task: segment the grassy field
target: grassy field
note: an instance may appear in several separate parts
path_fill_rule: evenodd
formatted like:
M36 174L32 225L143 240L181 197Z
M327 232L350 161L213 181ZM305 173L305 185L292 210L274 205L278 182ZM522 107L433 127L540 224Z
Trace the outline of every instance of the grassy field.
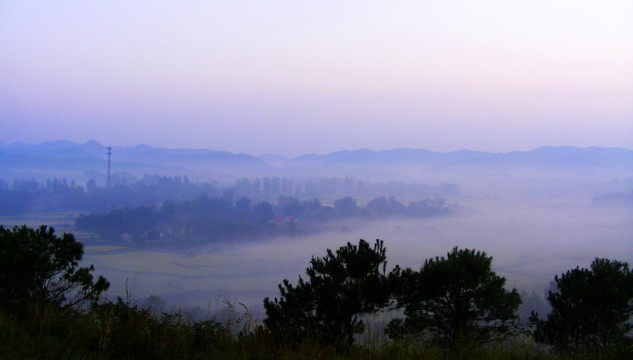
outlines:
M68 212L29 213L17 216L0 216L0 224L7 227L26 225L30 227L38 227L42 224L46 224L54 227L60 231L67 231L74 230L74 222L79 213L70 211Z
M25 225L29 227L35 228L45 224L54 228L57 234L68 232L73 233L76 239L81 242L86 242L91 241L97 238L95 234L79 231L74 226L75 219L80 215L80 212L74 211L69 211L65 212L49 212L29 213L17 216L0 216L0 225L7 227L20 226Z

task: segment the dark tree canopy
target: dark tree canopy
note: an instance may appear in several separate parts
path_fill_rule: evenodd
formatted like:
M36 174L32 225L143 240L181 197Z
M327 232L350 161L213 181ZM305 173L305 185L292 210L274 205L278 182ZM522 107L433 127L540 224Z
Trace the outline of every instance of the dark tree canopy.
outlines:
M486 341L493 335L505 333L513 328L516 318L516 311L521 302L520 296L515 289L508 291L504 289L505 279L497 275L491 269L492 258L483 252L455 247L447 256L428 259L418 272L407 269L401 272L398 267L389 276L398 283L396 292L399 305L404 307L405 320L396 319L389 324L387 332L390 336L395 337L406 334L418 334L453 345L469 340Z
M256 202L244 197L233 201L235 191L228 189L222 197L211 197L205 193L192 200L178 201L165 201L160 208L155 206L127 207L113 210L105 214L82 214L74 221L77 229L98 234L101 239L110 242L131 242L139 246L156 245L193 245L270 237L319 232L327 222L357 217L379 219L391 216L426 217L452 213L443 200L432 200L428 199L414 202L407 208L392 196L388 199L383 197L372 200L365 208L359 208L351 197L336 200L333 207L323 204L317 199L305 200L283 195L278 198L277 204L261 200Z
M590 269L582 268L575 268L555 277L556 288L548 293L547 299L552 308L546 319L539 319L537 312L532 314L531 323L535 326L534 335L537 341L553 345L558 351L600 351L611 348L620 348L631 345L630 332L633 326L629 321L633 313L633 275L627 263L605 259L595 259L592 263Z
M281 298L272 300L266 298L264 301L267 317L264 321L267 327L275 334L283 336L285 340L296 341L309 338L318 340L324 343L339 345L352 344L354 335L363 331L364 327L361 316L378 310L386 305L391 297L385 275L386 257L386 250L382 241L377 239L373 247L361 238L358 245L348 244L335 252L328 249L326 257L312 258L306 272L308 276L307 282L300 277L297 285L293 286L287 279L279 286Z
M56 236L53 228L48 228L44 225L37 229L29 228L25 226L8 229L0 226L0 304L7 309L20 309L29 304L41 305L46 304L52 304L59 307L73 306L85 301L97 300L100 294L109 288L108 280L100 276L95 282L91 273L94 269L93 265L86 267L79 267L79 262L83 255L83 245L75 240L73 235L65 233L61 238Z

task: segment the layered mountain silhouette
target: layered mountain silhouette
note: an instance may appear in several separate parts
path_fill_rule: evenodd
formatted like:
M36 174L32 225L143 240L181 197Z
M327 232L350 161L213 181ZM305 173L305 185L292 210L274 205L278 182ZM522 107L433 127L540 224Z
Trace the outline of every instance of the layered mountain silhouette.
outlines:
M519 176L559 176L584 178L601 177L633 177L633 149L590 147L585 148L544 146L530 151L518 151L506 153L495 153L466 150L447 152L436 152L423 149L408 149L374 150L364 149L339 151L321 155L308 154L292 158L271 154L258 157L246 154L237 154L206 149L174 149L156 148L145 145L112 147L112 157L113 171L136 174L151 173L225 177L281 175L279 176L348 176L402 179L406 173L434 178L462 176L473 174ZM106 145L91 140L83 144L62 140L27 145L23 143L0 144L0 169L5 179L31 177L35 174L43 174L48 177L104 173L107 166Z

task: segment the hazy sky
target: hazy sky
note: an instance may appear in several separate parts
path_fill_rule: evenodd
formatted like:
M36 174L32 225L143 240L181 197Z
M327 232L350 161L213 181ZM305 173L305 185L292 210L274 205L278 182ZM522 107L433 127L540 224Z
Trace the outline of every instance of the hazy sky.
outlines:
M159 147L194 147L257 154L274 153L291 156L309 152L324 153L343 149L408 147L444 151L463 149L494 151L525 150L544 145L606 146L633 147L633 1L586 0L342 1L160 1L156 0L66 1L7 0L0 2L0 142L39 142L61 138L81 142L93 139L111 145L147 144Z

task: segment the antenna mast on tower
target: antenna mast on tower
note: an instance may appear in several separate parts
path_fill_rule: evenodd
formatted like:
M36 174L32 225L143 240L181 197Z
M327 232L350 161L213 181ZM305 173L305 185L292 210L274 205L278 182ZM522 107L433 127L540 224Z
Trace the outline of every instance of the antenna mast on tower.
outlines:
M111 147L109 146L107 147L108 163L107 173L106 186L108 188L110 188L111 184Z

